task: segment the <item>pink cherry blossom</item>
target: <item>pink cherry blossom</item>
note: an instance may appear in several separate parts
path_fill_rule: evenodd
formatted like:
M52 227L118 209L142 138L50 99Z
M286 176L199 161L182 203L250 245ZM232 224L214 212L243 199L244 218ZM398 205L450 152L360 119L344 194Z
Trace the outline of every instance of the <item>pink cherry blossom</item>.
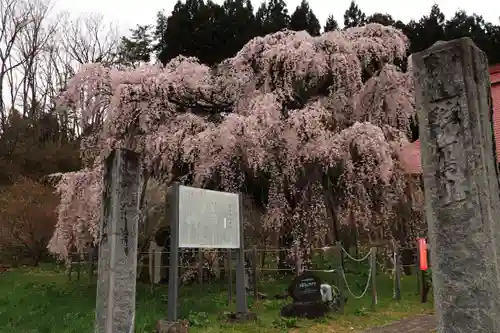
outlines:
M327 234L332 232L332 218L343 224L355 224L372 234L390 234L402 205L413 212L419 205L418 186L402 172L397 160L397 149L406 143L414 108L410 73L403 73L394 65L406 56L408 42L402 31L376 24L313 37L306 32L283 31L252 39L233 57L212 68L199 63L197 59L178 56L163 67L153 66L125 69L107 68L100 64L87 65L73 78L60 100L61 106L74 108L82 114L82 123L89 129L82 143L82 155L87 169L63 175L56 189L61 195L58 224L49 247L52 252L65 256L68 248L80 239L97 239L102 187L102 160L113 149L123 146L143 154L144 167L150 176L166 185L173 181L200 187L243 192L253 229L266 231L262 237L278 233L291 233L298 244L323 245ZM361 78L368 70L372 76L364 84Z

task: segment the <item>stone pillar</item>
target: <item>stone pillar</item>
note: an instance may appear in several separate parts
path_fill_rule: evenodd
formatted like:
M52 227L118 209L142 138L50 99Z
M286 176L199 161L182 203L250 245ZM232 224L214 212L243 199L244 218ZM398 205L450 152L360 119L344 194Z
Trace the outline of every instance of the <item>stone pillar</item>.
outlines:
M95 333L134 333L137 262L137 249L138 225L140 214L139 202L142 178L139 155L131 150L119 149L112 152L105 162L103 194L103 210L100 228L100 236L98 268Z
M425 215L428 222L435 303L439 333L500 333L500 275L498 262L500 226L498 175L492 130L492 111L487 58L468 37L452 41L437 43L427 50L413 55L413 69L415 81L415 99L418 112L425 194Z

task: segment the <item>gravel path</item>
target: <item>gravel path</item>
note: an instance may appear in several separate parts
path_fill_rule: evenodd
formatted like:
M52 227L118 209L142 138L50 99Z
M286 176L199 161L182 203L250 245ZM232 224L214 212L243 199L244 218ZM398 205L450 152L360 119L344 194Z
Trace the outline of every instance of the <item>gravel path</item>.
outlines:
M363 333L432 333L436 331L436 320L434 315L418 315L420 316L409 317L390 324L379 327L369 329L364 331Z

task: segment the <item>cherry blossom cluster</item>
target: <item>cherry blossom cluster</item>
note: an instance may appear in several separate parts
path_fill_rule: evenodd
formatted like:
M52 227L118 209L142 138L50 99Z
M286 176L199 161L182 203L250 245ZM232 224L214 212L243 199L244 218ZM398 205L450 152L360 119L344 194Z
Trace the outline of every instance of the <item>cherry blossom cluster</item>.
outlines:
M330 32L314 38L306 32L283 31L252 39L233 57L212 68L199 63L197 59L178 56L165 66L143 66L136 69L111 68L98 64L88 65L73 78L60 100L60 106L74 108L81 113L82 127L87 129L82 145L82 155L87 169L63 175L57 187L61 197L57 228L50 245L51 251L63 255L68 247L85 235L97 240L102 186L102 161L112 149L123 147L141 152L148 175L166 184L175 181L194 186L229 191L242 191L257 211L263 211L258 222L265 230L291 233L296 241L308 245L321 243L332 229L332 219L344 224L356 223L364 229L377 228L389 230L399 204L405 200L414 201L407 194L408 180L398 167L397 151L407 140L414 111L412 76L396 67L407 56L408 40L401 31L375 23L362 27Z

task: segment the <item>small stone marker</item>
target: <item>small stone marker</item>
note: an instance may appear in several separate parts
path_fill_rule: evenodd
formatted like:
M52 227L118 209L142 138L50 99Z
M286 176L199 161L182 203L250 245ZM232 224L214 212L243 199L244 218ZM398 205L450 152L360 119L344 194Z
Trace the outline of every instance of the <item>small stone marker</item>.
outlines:
M307 271L302 274L294 278L288 289L289 294L295 302L317 302L322 301L321 288L321 280L316 276L312 273Z
M495 143L492 128L492 109L487 57L468 37L440 43L424 51L413 55L413 69L415 81L415 99L418 112L425 196L425 211L429 230L434 298L439 333L500 333L500 275L499 271L500 246L500 195L498 183L498 171L495 154Z
M140 215L139 199L141 190L142 174L139 154L124 148L112 151L105 162L103 194L103 211L100 229L100 236L98 268L95 333L129 333L134 332L137 263L137 248L138 226Z
M281 316L286 317L295 317L316 318L323 317L328 311L328 305L322 301L321 288L321 280L312 273L307 271L294 278L288 289L288 293L293 298L293 303L282 308L281 312Z

